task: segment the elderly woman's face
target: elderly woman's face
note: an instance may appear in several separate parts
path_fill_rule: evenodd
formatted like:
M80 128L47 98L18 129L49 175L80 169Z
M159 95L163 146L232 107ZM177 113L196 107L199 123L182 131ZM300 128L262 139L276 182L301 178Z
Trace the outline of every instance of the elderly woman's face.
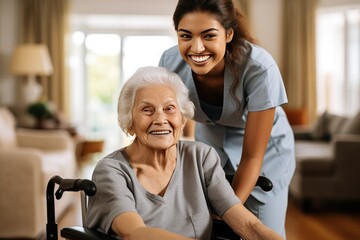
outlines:
M180 138L184 124L184 120L181 114L174 91L167 87L159 85L139 89L136 94L134 106L132 112L133 124L129 132L135 134L139 142L142 144L155 149L167 149L176 144Z

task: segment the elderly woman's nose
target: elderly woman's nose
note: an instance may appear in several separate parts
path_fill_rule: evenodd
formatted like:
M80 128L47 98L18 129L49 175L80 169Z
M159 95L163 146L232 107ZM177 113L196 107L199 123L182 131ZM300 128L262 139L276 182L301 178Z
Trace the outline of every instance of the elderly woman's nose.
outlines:
M161 124L167 123L167 121L166 114L162 111L157 111L154 115L154 123Z

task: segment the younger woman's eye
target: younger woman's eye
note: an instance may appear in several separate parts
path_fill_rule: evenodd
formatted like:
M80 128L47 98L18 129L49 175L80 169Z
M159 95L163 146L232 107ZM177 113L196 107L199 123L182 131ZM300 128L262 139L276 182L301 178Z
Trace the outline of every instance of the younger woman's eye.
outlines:
M191 39L191 35L189 34L179 34L178 37L184 39Z
M207 34L207 36L206 34L204 38L207 39L211 39L216 37L216 35L214 34Z

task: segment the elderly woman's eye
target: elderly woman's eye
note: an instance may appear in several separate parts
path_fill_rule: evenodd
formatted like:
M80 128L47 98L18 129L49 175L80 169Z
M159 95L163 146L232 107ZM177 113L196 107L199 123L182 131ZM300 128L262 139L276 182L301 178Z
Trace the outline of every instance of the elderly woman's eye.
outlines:
M175 106L169 106L165 109L168 111L175 111L176 107L175 109Z
M151 113L152 111L153 110L149 107L146 107L141 110L146 113Z

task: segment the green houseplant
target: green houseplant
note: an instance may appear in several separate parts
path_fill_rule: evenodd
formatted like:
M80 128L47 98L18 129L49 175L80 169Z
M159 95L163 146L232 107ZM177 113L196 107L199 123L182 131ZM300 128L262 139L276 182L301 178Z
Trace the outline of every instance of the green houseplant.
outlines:
M27 112L36 119L36 128L44 128L44 121L48 119L52 119L53 117L53 115L49 108L48 104L47 103L43 101L39 101L31 104L27 107Z

